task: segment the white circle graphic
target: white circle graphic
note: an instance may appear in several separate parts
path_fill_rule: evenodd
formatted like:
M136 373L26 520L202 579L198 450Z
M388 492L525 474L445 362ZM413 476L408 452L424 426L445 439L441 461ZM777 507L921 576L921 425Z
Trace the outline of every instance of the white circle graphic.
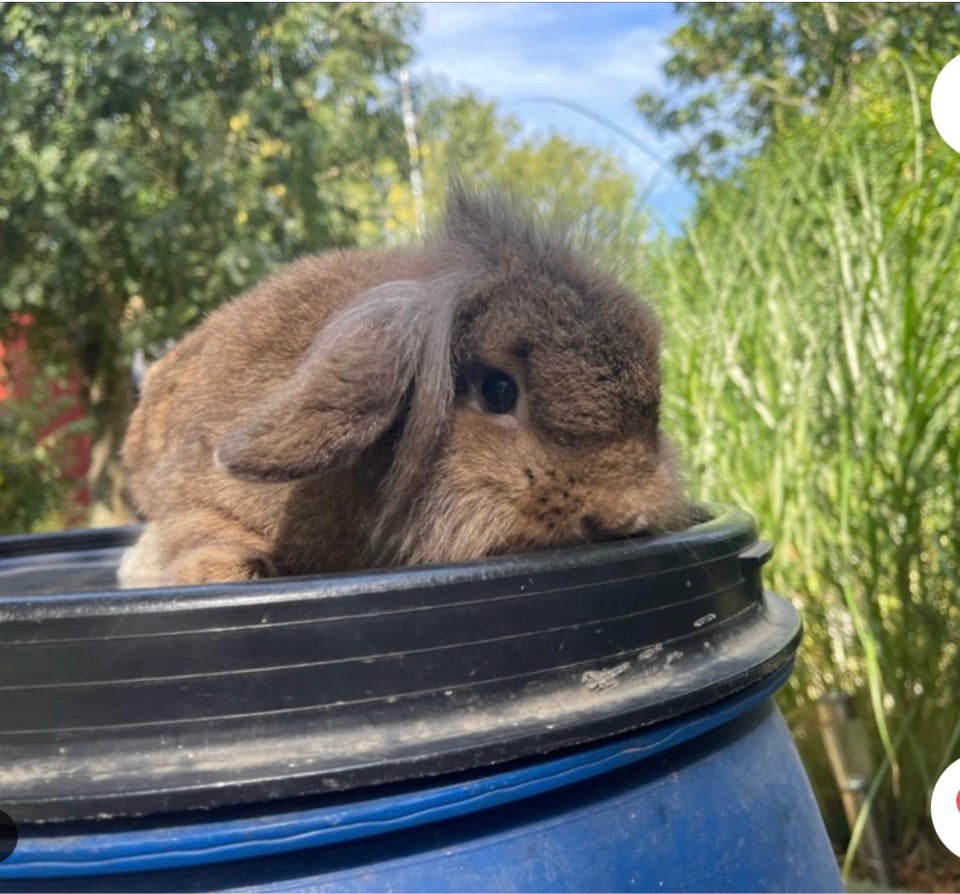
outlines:
M941 775L933 790L930 807L932 821L937 834L945 846L956 855L960 857L960 759L950 764Z
M957 56L945 65L935 81L931 94L931 111L934 124L941 137L953 150L960 152L960 56Z

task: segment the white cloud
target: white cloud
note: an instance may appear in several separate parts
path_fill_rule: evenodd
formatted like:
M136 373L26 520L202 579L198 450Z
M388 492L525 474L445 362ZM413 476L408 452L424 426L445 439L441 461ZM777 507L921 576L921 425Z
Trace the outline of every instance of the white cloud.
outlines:
M661 43L666 33L662 28L633 24L619 28L609 10L621 8L626 23L639 17L634 4L593 5L589 4L474 3L452 4L421 4L424 26L417 42L419 53L418 70L445 75L454 87L471 86L503 100L529 95L531 91L551 91L579 101L594 99L604 94L629 95L660 81L659 65L666 56Z
M421 30L415 41L417 52L414 73L443 79L455 90L472 88L487 99L497 100L501 109L519 120L527 132L554 132L614 152L636 174L641 192L655 176L660 184L650 201L669 194L671 206L677 205L677 181L645 152L608 128L586 116L547 99L571 102L629 132L661 160L672 154L664 139L650 131L634 109L633 98L641 91L663 83L660 67L668 54L663 42L679 21L670 8L662 4L611 3L421 3ZM664 212L675 217L673 207Z
M520 3L475 3L469 2L457 3L418 3L423 17L422 35L432 41L447 38L459 39L480 29L489 31L504 27L515 28L528 24L538 25L553 21L555 17L550 4Z

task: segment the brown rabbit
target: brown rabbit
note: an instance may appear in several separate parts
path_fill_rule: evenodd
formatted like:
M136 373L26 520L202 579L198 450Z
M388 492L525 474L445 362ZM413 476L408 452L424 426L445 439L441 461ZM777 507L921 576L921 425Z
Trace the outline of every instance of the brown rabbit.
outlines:
M148 522L140 540L124 556L119 575L124 586L187 584L344 570L377 565L448 562L678 527L686 518L670 451L659 431L658 326L650 310L621 286L576 255L568 235L540 227L507 200L453 187L443 228L431 245L415 250L333 252L300 259L218 310L149 370L123 446L130 496Z

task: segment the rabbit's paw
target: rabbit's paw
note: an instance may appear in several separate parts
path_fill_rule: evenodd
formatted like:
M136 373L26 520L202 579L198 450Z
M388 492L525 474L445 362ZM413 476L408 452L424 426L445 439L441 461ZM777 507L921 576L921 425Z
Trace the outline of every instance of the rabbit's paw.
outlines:
M214 542L201 545L183 554L174 562L174 581L180 585L251 581L279 576L279 572L271 557L262 552L242 545Z

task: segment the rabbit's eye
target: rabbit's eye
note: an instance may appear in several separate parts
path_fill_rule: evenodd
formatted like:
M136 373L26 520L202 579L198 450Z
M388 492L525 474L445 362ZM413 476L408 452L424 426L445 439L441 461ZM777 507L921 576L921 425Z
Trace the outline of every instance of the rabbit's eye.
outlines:
M485 409L492 413L505 414L512 412L517 405L518 389L516 382L508 374L498 371L490 371L484 375L480 387L480 393Z

